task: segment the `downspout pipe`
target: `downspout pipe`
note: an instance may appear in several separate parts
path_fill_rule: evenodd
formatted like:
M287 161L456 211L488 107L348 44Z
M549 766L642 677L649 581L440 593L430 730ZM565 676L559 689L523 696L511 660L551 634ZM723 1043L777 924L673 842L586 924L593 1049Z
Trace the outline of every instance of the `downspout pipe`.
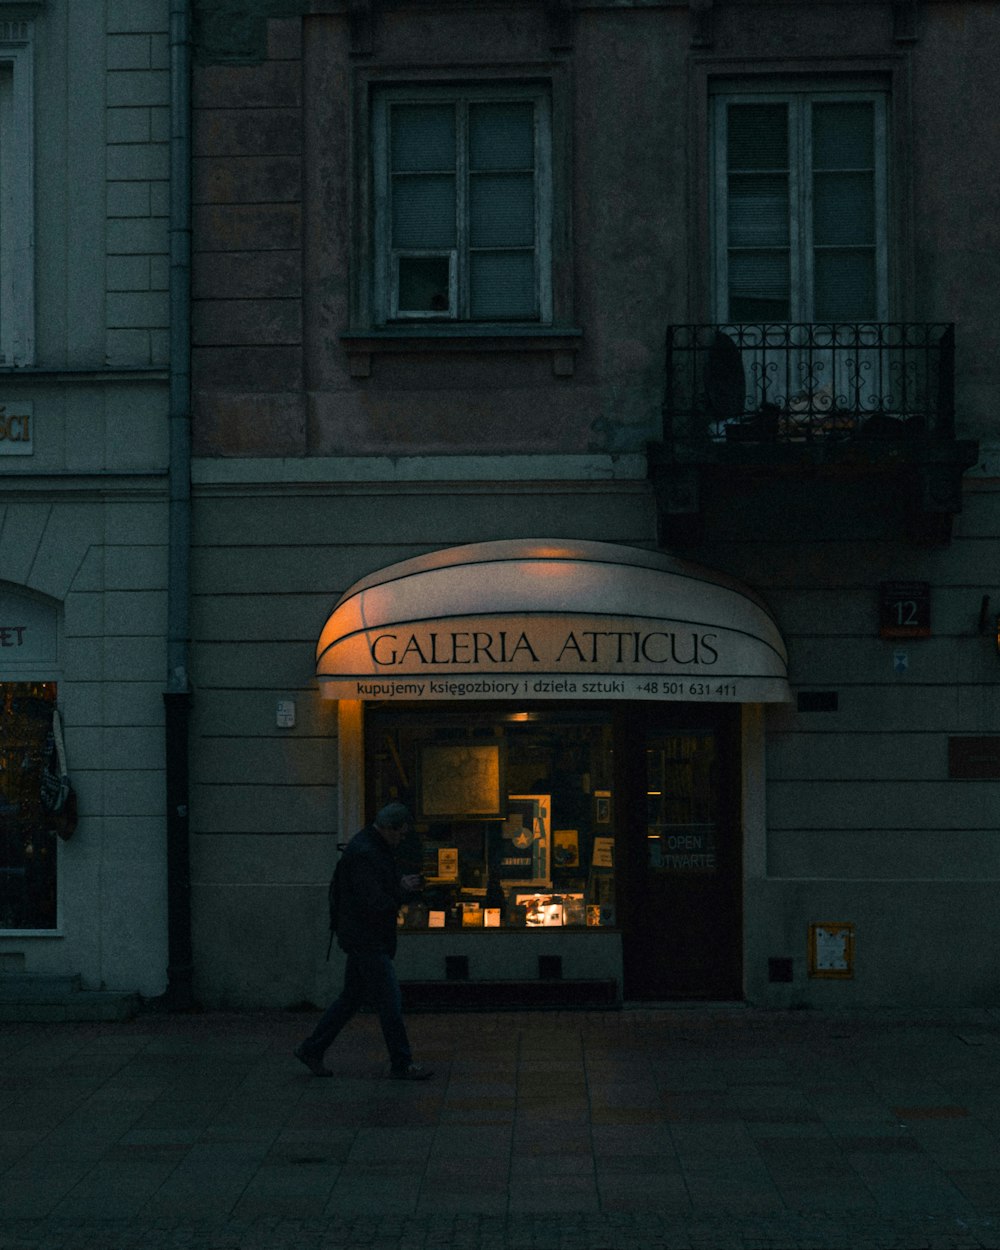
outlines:
M169 23L170 59L170 132L169 301L170 315L169 400L167 678L164 694L165 718L166 841L168 944L167 988L162 1003L168 1010L183 1011L194 1008L190 885L189 804L189 724L191 693L189 676L191 507L190 482L191 450L191 369L190 365L191 213L190 0L170 0Z

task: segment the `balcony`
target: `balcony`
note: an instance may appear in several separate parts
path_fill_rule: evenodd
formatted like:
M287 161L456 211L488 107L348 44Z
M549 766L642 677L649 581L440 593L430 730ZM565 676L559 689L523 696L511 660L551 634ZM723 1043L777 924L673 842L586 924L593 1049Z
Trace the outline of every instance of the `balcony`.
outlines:
M684 324L667 328L663 441L650 448L650 470L664 517L699 514L701 489L709 477L742 472L834 474L885 473L909 476L918 525L942 536L961 507L961 475L977 459L977 444L955 439L954 363L955 335L951 324L877 323Z

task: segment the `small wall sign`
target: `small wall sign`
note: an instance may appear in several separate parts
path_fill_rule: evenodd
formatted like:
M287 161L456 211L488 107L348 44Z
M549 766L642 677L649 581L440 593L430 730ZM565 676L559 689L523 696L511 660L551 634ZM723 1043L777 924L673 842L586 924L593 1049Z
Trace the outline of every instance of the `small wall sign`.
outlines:
M849 923L812 923L809 928L808 968L810 977L842 979L852 978L854 974L854 925Z
M33 403L26 401L0 403L0 455L33 455Z
M58 636L57 613L55 607L9 586L0 589L0 662L5 670L22 671L27 667L50 667L58 663Z
M929 637L931 633L930 612L930 584L925 582L897 582L880 583L880 638L906 638Z

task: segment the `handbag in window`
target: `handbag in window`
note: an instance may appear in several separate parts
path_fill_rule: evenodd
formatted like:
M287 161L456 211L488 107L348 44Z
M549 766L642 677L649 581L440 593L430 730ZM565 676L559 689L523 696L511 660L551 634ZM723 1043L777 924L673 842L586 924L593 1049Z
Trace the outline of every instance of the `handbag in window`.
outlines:
M54 709L52 715L52 725L46 740L41 777L40 798L41 807L48 817L46 824L49 829L65 840L71 837L76 828L78 818L76 796L69 780L61 722L58 711Z

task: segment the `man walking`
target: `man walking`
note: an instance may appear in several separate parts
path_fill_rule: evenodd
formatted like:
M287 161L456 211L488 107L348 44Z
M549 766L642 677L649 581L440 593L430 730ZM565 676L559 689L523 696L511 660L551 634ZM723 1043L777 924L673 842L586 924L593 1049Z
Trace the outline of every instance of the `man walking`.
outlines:
M402 998L393 962L397 940L397 913L404 898L420 890L421 880L418 874L399 875L394 852L412 824L408 809L402 804L393 802L380 809L373 823L356 834L344 849L336 875L336 929L338 944L347 956L343 987L339 996L322 1015L313 1033L293 1051L315 1076L325 1077L334 1075L322 1062L325 1051L365 1002L377 1011L390 1059L390 1074L394 1079L415 1081L430 1078L432 1071L414 1062L402 1013Z

